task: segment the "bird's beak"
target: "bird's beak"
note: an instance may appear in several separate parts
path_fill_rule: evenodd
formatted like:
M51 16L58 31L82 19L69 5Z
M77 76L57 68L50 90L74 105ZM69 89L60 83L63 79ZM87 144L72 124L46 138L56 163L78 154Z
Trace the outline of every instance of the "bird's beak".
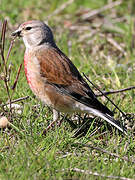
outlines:
M10 36L13 36L16 37L14 36L18 37L22 37L21 32L21 31L22 30L18 29L10 34L12 35Z

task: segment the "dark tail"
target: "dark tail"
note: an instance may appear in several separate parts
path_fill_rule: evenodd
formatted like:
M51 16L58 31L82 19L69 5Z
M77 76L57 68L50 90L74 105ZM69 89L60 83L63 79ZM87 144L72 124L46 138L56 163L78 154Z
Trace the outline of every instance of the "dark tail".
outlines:
M90 109L90 113L91 112L95 115L105 120L109 123L111 124L122 132L127 135L127 133L125 129L123 128L125 127L121 127L121 124L120 126L119 122L116 121L113 117L106 113L104 113L98 110L94 109Z

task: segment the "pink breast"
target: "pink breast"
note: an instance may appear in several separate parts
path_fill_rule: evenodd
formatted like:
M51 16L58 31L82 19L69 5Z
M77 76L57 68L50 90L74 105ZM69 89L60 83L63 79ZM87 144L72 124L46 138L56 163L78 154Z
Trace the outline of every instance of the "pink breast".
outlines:
M34 81L33 77L32 73L33 74L31 71L30 66L29 68L30 64L30 59L29 55L25 52L24 59L24 68L27 81L31 89L34 90L35 88L33 81Z

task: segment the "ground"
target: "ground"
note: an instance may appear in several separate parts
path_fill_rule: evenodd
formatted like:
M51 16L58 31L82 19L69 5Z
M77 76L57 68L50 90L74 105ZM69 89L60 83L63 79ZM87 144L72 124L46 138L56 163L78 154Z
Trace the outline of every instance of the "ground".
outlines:
M24 73L23 65L19 74L18 72L20 65L23 64L24 46L23 41L18 39L14 43L6 65L8 82L4 82L5 72L2 57L0 57L0 117L6 116L10 122L10 127L0 130L0 179L15 179L19 180L26 179L70 179L74 180L81 179L123 179L135 179L135 141L133 132L134 119L131 119L133 125L129 129L128 136L124 136L113 128L111 128L105 123L95 123L99 120L95 119L84 136L72 138L75 132L69 123L65 120L60 127L56 127L48 132L45 136L43 132L52 119L52 111L35 98L28 86ZM7 21L7 27L4 52L6 58L12 38L10 34L22 23L27 20L36 19L45 21L51 28L54 34L55 40L60 48L73 62L77 67L81 73L85 73L89 79L103 91L108 91L121 89L134 86L135 68L135 5L134 0L121 1L105 0L67 0L43 0L33 0L29 1L25 0L20 1L16 0L0 0L0 30L5 18ZM125 113L134 116L135 108L135 102L134 89L107 96ZM3 106L9 99L14 100L21 98L25 99L14 103L20 105L10 112L10 108ZM116 110L115 117L126 123L117 110ZM106 98L102 96L100 99L102 103L106 103ZM114 108L110 102L106 105L113 110ZM69 117L74 123L76 118L74 114L74 117ZM99 92L90 85L97 95ZM17 74L20 76L15 85ZM9 91L7 91L6 84L7 84ZM101 125L100 129L96 128ZM131 125L127 122L128 126Z

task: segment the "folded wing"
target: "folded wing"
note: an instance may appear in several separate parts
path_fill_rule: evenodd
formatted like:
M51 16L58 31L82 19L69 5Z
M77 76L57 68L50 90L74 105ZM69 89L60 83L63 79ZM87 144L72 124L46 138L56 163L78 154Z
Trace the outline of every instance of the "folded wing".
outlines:
M36 58L39 60L41 69L40 70L41 75L46 79L48 83L55 87L60 93L65 94L71 97L77 101L82 103L89 107L96 109L102 112L102 113L106 113L111 116L113 116L113 114L108 108L98 101L95 95L89 86L86 82L82 77L77 69L71 61L57 48L45 48L41 51L36 53Z

